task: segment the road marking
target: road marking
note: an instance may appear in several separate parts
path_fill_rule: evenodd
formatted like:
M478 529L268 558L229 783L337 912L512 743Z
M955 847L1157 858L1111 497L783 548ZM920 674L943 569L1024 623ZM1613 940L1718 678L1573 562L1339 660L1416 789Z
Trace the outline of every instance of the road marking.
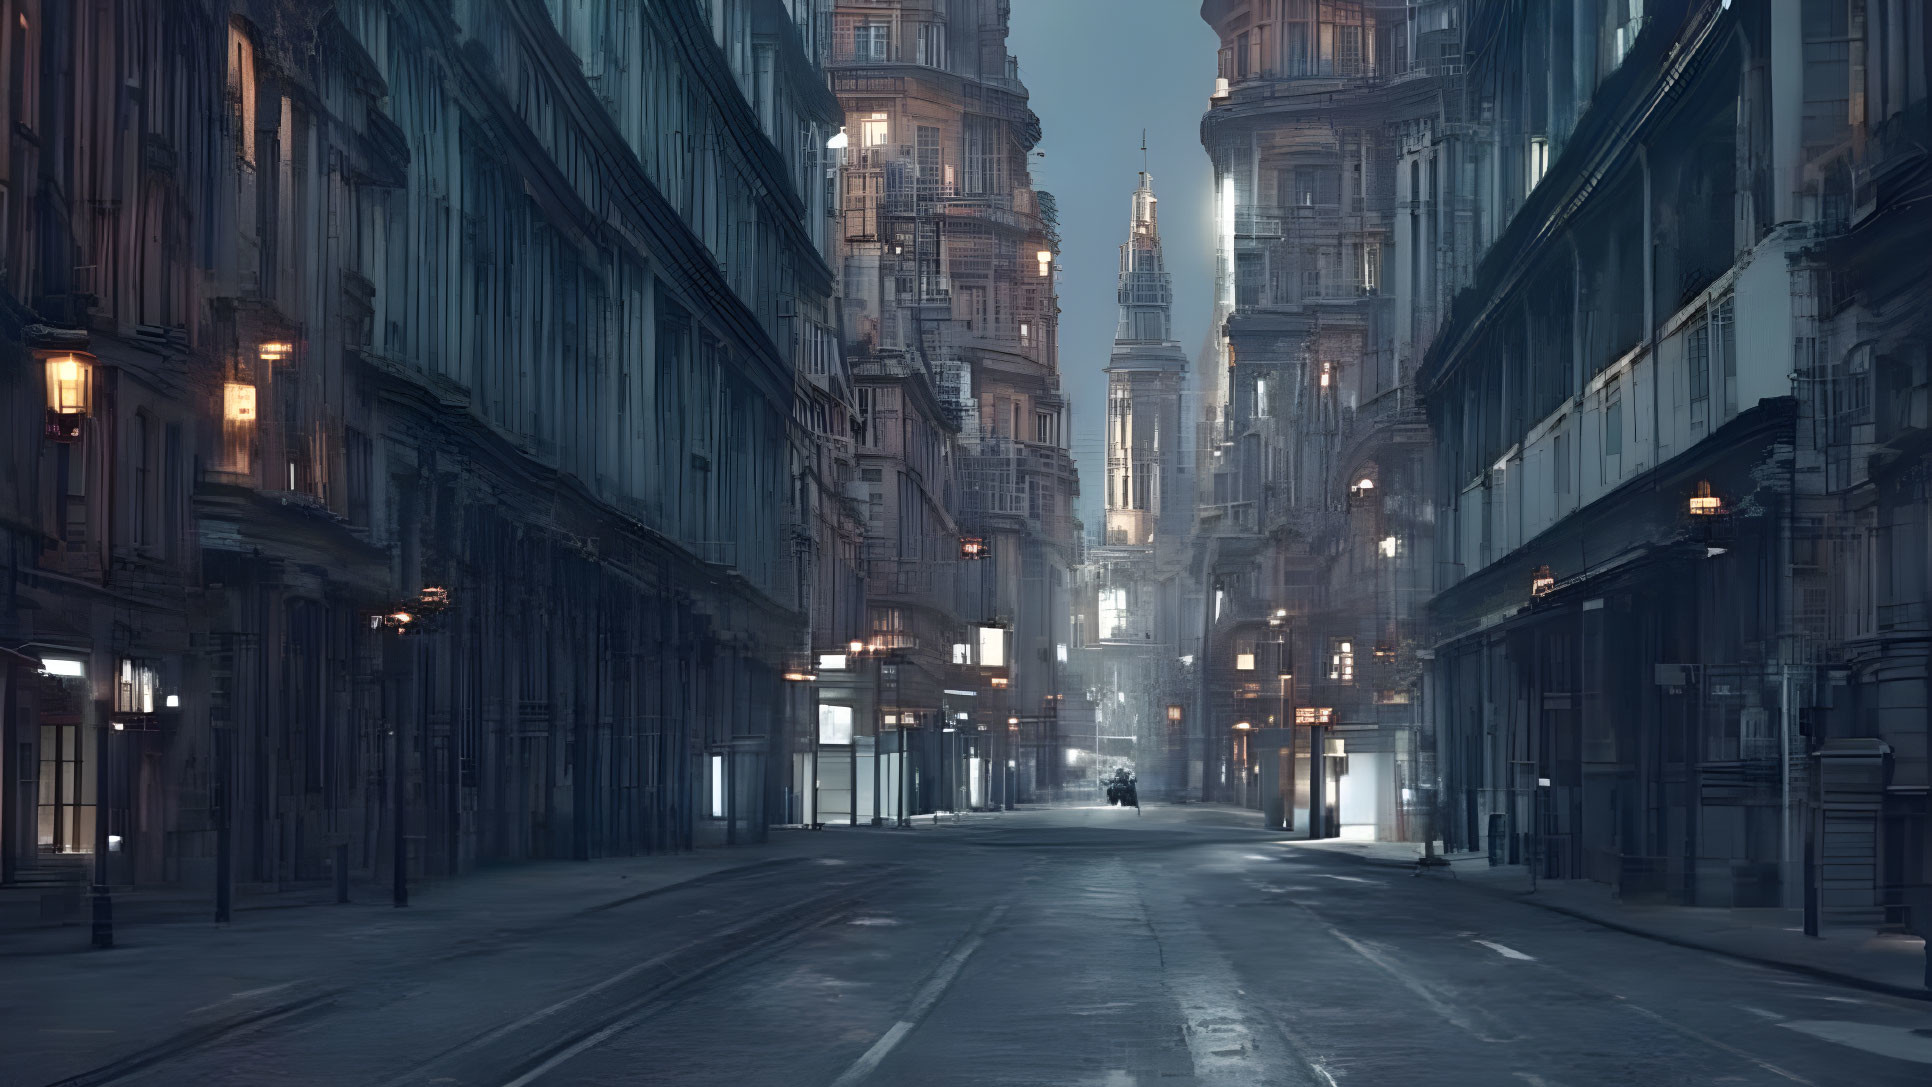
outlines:
M1524 961L1535 961L1534 957L1495 942L1479 939L1472 941L1486 947L1509 959Z
M1441 1017L1482 1041L1494 1043L1515 1041L1517 1039L1492 1037L1481 1029L1470 1019L1444 1002L1419 980L1398 968L1380 954L1331 926L1326 926L1329 934L1381 969L1413 992Z
M932 1008L956 978L967 959L978 949L987 933L1007 911L1011 902L1002 904L983 917L954 950L950 952L915 996L904 1017L887 1030L846 1072L833 1082L832 1087L854 1087L864 1081Z
M1329 874L1323 873L1321 878L1327 878L1344 881L1368 884L1373 884L1380 883L1383 881L1350 876Z
M1891 1058L1925 1064L1932 1064L1932 1038L1917 1033L1911 1028L1846 1021L1790 1021L1778 1025L1818 1038Z
M1763 1018L1773 1021L1781 1021L1784 1017L1776 1013L1750 1006L1742 1005L1738 1005L1740 1009Z

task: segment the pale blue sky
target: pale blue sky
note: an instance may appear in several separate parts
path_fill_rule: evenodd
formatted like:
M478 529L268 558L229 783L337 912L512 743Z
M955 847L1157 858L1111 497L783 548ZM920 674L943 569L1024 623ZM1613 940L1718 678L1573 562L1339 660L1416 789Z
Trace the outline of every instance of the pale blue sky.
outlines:
M1127 231L1131 197L1141 165L1141 129L1147 129L1148 163L1158 197L1166 261L1174 281L1176 336L1193 359L1211 320L1213 256L1210 166L1199 141L1199 123L1213 87L1218 41L1199 15L1199 0L1013 0L1010 45L1043 126L1045 157L1032 159L1034 184L1058 197L1063 249L1060 280L1062 381L1075 413L1071 442L1081 475L1080 517L1090 527L1097 520L1103 486L1105 365L1113 337L1118 249ZM1183 416L1191 423L1196 409L1190 401Z

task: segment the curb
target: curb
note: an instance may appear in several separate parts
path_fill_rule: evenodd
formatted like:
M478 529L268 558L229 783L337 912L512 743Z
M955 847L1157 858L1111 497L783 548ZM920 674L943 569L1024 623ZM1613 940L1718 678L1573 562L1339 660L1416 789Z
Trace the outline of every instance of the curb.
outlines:
M1737 950L1644 928L1532 897L1530 892L1491 889L1476 881L1460 886L1594 924L1612 930L1683 948L1799 974L1871 992L1920 1001L1932 1001L1932 989L1907 987L1813 965ZM1414 864L1386 860L1349 853L1324 851L1331 855L1378 867L1413 870Z

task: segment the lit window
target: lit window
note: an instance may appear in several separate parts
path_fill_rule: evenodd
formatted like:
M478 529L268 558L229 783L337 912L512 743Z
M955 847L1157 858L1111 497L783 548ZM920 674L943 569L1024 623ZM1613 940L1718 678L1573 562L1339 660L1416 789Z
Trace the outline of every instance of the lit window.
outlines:
M861 146L867 148L881 147L887 144L889 135L889 121L882 115L876 115L872 118L864 120L861 124Z
M977 641L979 653L979 662L982 667L996 668L1005 667L1005 638L1006 632L1004 628L991 626L982 626L977 628Z
M1527 188L1533 190L1546 174L1548 165L1548 140L1544 137L1530 137L1527 152L1528 171Z
M1255 667L1255 654L1251 652L1236 653L1235 666L1236 670L1245 671L1253 671Z
M1354 660L1351 641L1339 641L1334 643L1331 653L1331 664L1329 680L1342 683L1352 683L1354 676Z
M1098 595L1099 624L1101 640L1109 640L1126 636L1128 623L1126 592L1120 588L1102 589Z
M724 779L723 755L711 755L710 760L710 817L716 819L726 818L726 801Z
M114 700L115 713L152 714L154 710L154 695L156 683L156 670L150 665L123 658L120 663Z
M821 745L845 746L853 743L854 727L854 716L852 707L844 705L820 704L818 714L819 741Z

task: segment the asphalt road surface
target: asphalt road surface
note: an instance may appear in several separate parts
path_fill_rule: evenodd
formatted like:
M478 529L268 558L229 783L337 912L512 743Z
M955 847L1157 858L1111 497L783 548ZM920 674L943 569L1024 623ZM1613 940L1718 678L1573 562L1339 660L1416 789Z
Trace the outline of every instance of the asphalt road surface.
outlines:
M538 930L509 930L387 968L357 968L305 1010L191 1045L141 1068L76 1083L520 1087L535 1085L1164 1087L1274 1085L1867 1085L1932 1083L1932 1003L1895 999L1626 935L1469 888L1295 847L1211 810L1148 807L1145 812L1095 808L1014 813L913 830L828 830L810 852L663 891Z

